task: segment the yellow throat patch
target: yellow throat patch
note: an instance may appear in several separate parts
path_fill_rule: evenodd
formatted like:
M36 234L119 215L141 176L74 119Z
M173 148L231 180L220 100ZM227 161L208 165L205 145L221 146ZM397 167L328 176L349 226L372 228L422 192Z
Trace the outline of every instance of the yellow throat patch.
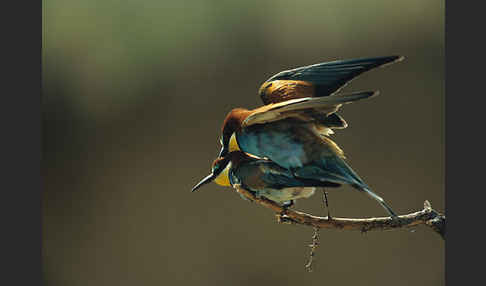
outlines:
M229 178L229 171L231 167L231 163L229 163L226 167L214 180L215 183L222 186L231 186L231 184Z
M235 134L234 132L230 138L229 145L229 152L240 150L240 149L237 142L236 137L236 132Z

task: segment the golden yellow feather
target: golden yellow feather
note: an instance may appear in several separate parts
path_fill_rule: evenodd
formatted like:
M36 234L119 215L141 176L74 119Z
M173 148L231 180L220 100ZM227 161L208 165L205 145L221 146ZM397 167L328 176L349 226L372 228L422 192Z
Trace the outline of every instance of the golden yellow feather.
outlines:
M240 150L239 146L237 142L235 133L234 132L230 138L229 147L229 152L236 151Z
M226 167L214 180L215 183L222 186L231 186L231 184L229 178L229 171L231 167L232 164L230 162Z

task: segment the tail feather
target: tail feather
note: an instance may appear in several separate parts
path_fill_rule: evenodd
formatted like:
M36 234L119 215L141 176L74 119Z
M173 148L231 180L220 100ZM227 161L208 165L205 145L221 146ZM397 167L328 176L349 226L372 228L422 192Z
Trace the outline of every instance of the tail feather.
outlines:
M362 191L370 197L377 201L393 218L397 217L396 213L391 208L382 198L373 192L371 190L357 174L351 168L343 159L336 156L329 157L325 157L320 160L319 164L305 166L294 171L295 176L302 178L318 180L340 184L341 183L349 184L358 190Z
M358 187L358 189L365 192L366 194L380 203L380 205L392 216L390 217L396 218L397 216L396 214L391 208L384 200L384 199L379 196L373 192L369 189L368 188L364 188Z
M335 161L337 162L336 166L347 175L346 176L357 183L350 184L357 189L364 192L369 196L378 202L391 216L391 217L396 218L397 216L396 214L391 208L384 200L384 199L379 196L373 192L371 190L346 162L340 158L336 157Z

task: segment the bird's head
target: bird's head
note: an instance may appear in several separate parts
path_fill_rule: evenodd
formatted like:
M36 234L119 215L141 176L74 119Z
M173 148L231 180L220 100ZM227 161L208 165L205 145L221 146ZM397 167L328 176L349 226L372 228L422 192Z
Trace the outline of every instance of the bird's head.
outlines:
M228 153L226 157L220 157L213 161L211 169L211 174L202 179L198 184L193 187L192 192L193 192L200 188L200 187L213 181L219 185L224 186L231 186L229 178L229 171L231 168L231 156L227 156L232 153Z
M257 157L238 150L227 153L225 157L220 157L214 160L211 167L211 173L200 181L197 185L193 187L192 192L193 192L200 188L200 187L213 181L221 186L232 186L229 177L229 173L232 168L238 168L242 164L249 161L261 159Z
M248 110L241 108L237 108L230 111L226 117L223 123L222 130L222 135L220 139L221 146L221 150L218 157L225 157L229 153L233 151L240 150L236 138L236 133L241 127L243 122L246 118L251 112Z

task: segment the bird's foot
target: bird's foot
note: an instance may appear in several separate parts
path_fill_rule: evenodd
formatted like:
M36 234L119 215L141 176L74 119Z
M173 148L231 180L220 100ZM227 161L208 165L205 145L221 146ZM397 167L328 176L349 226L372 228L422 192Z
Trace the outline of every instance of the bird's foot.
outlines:
M277 222L283 224L293 224L294 222L286 213L282 212L276 214Z
M294 205L294 200L289 200L291 201L287 201L282 204L282 210L280 213L276 214L278 223L291 224L293 223L292 219L287 215L287 212L288 208Z

